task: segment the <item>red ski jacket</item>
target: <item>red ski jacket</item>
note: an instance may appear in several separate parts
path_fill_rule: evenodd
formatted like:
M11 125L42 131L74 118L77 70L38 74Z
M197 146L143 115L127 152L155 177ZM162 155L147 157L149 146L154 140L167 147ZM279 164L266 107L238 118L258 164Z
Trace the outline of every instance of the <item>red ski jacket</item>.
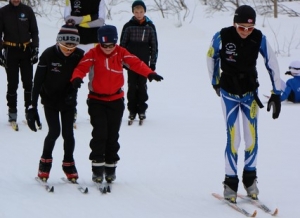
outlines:
M153 72L146 64L137 57L129 52L124 48L117 45L113 52L107 56L101 49L99 44L96 47L91 49L86 53L77 66L73 72L71 80L72 82L75 78L79 78L83 79L89 72L89 82L88 87L90 91L87 98L91 98L106 101L112 101L123 97L125 93L121 90L124 84L123 65L124 65L131 70L143 76L148 77L149 74Z

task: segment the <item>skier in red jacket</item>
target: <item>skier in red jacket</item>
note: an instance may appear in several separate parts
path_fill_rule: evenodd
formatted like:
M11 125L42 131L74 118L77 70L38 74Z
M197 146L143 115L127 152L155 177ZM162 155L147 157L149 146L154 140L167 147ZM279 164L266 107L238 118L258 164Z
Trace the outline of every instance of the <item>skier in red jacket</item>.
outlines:
M124 48L117 45L118 36L116 27L111 25L106 25L98 28L98 35L99 45L89 50L74 70L71 80L74 88L77 89L81 87L82 80L89 72L89 82L88 86L89 90L88 98L87 102L91 125L93 126L92 137L90 144L91 152L89 158L92 162L93 182L102 183L104 176L107 182L111 182L115 180L115 172L117 161L119 160L118 151L120 147L118 141L121 122L124 110L124 93L122 88L124 84L123 65L137 73L149 79L149 81L155 80L160 81L164 78L157 74L136 56L130 53Z

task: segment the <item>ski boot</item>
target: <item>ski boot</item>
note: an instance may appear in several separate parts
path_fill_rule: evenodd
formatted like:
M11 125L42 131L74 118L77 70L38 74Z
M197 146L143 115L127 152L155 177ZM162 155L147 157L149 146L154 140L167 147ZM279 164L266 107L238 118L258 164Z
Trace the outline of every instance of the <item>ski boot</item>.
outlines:
M47 159L41 158L39 164L38 174L38 178L44 182L46 182L48 180L50 173L50 172L52 165L52 159Z
M63 161L62 166L62 168L68 180L74 183L76 183L77 179L78 179L78 175L77 171L74 160L73 162L67 162Z
M239 180L238 177L232 177L226 176L225 179L224 183L223 181L224 189L223 196L224 194L224 199L230 202L231 203L236 203L237 193Z
M11 109L10 107L8 114L8 121L13 129L16 131L18 131L19 130L17 122L17 109Z
M247 196L254 200L258 200L258 197L259 191L257 187L257 182L256 171L248 171L244 170L243 173L243 181L244 187L247 193Z
M109 183L113 182L116 178L116 172L115 174L116 167L116 163L111 164L107 164L106 162L105 167L105 179L107 183Z
M96 183L101 183L103 182L104 166L104 162L102 162L94 160L93 162L92 160L92 172L93 172L92 176L92 180Z
M128 119L129 117L128 124L128 125L132 125L133 122L136 117L136 113L130 113Z
M144 120L146 119L146 115L144 111L143 113L139 113L139 125L142 125Z

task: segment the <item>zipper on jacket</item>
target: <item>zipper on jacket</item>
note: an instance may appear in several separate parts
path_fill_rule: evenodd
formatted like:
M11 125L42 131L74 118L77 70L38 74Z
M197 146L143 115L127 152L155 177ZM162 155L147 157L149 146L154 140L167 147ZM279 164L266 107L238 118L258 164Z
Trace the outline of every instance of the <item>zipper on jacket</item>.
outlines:
M143 31L142 40L143 42L144 40L145 32L145 28Z

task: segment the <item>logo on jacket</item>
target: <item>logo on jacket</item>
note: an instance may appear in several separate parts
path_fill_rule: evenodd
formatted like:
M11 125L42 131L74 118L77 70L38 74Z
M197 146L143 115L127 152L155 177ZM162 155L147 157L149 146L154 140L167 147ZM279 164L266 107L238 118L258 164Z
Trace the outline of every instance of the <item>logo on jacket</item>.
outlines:
M27 21L29 19L27 19L25 14L23 13L21 13L19 19L19 20L23 21Z
M74 7L73 5L74 11L74 15L76 16L80 15L81 11L81 7L82 9L81 5L81 1L79 0L75 0L74 3Z
M227 58L226 56L226 60L232 62L236 62L235 57L237 56L236 49L236 45L232 43L229 43L225 45L225 51Z
M60 68L62 67L61 63L53 63L52 61L51 66L51 70L50 71L54 73L60 73L61 72Z

